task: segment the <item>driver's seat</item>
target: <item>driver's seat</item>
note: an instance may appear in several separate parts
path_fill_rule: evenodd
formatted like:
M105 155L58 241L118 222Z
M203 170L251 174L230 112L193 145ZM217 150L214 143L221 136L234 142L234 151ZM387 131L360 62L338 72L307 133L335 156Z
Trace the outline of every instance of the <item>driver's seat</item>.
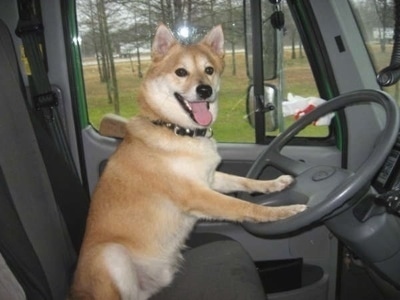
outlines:
M82 238L88 205L88 198L78 179L55 149L52 141L34 112L27 104L26 97L10 33L4 23L0 20L0 136L1 143L0 150L0 299L66 299ZM158 300L200 299L217 300L245 299L257 300L266 298L253 261L241 246L236 241L218 238L204 239L199 245L185 252L186 261L172 285L153 297Z

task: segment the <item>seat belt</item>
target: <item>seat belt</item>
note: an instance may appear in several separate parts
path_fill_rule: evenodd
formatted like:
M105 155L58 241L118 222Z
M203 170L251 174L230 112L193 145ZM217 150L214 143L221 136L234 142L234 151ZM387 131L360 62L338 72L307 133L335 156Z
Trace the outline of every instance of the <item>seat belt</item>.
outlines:
M33 103L33 108L38 112L54 142L58 150L63 156L74 172L78 175L60 118L59 112L57 108L58 104L57 94L52 89L48 77L45 62L45 49L43 39L43 27L40 14L40 2L37 0L18 0L18 7L20 19L17 26L16 33L21 39L24 47L25 54L28 60L31 72L30 79L30 87Z
M39 6L39 0L18 0L18 5L20 13L20 19L17 31L22 32L21 36L31 67L31 79L40 82L37 84L30 84L31 88L40 89L31 94L41 96L36 98L35 102L40 104L39 111L35 109L26 101L37 138L51 182L57 203L61 210L75 249L78 253L80 248L84 233L89 204L89 196L86 190L82 188L82 182L74 163L61 123L56 105L57 99L56 94L52 92L47 75L45 65L40 48L40 33L43 29L41 23L37 20L41 20L34 11L40 12Z

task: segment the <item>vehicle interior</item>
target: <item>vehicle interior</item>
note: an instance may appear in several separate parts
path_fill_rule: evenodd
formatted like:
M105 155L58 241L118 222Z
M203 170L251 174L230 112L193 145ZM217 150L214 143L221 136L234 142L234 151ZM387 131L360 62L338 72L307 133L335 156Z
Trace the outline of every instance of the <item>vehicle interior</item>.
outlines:
M103 117L112 115L112 120L127 120L137 112L136 95L150 61L152 38L158 23L167 24L182 43L194 42L215 25L222 24L225 38L225 66L219 99L219 118L212 128L222 161L218 171L260 179L271 179L283 174L294 175L295 183L282 192L265 195L237 193L233 196L263 205L306 204L307 210L293 217L275 222L242 224L218 221L199 221L188 240L181 269L171 285L149 299L192 299L367 300L400 299L400 141L399 137L400 69L400 0L194 0L190 1L154 0L2 0L0 4L0 189L0 299L67 299L84 232L91 195L109 159L121 141L117 126Z

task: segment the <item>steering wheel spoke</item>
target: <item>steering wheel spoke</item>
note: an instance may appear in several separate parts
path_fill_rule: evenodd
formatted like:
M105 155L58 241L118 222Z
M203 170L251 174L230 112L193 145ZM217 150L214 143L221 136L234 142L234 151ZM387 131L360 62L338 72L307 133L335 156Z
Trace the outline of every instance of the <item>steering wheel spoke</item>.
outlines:
M269 166L273 167L285 174L291 175L295 177L298 176L312 167L311 165L301 161L296 160L282 154L276 149L270 149L269 147L268 151L264 151L256 160L259 163L254 163L251 167L247 174L247 178L259 178L263 171Z
M271 150L269 157L266 159L268 163L269 164L274 167L286 174L292 175L292 176L296 177L300 175L311 168L312 167L311 165L304 162L293 159L287 156L283 155L277 151L272 152Z

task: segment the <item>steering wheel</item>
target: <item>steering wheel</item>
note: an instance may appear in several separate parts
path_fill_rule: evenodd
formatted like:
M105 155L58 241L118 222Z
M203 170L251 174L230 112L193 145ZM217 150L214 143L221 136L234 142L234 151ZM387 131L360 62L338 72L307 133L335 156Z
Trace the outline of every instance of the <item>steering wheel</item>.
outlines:
M395 142L399 132L399 113L397 104L389 95L381 91L369 90L362 90L341 95L328 101L314 110L302 117L274 139L255 161L247 174L248 178L259 178L262 172L267 166L271 166L286 174L291 174L295 179L295 183L285 190L274 194L251 197L250 201L260 204L274 206L293 204L305 204L309 207L303 212L286 219L273 222L259 223L253 223L247 222L243 223L243 227L252 234L260 236L281 235L296 231L335 214L346 202L370 185L371 181L382 165ZM352 171L337 167L321 165L313 165L292 159L280 153L282 148L300 131L312 122L329 113L354 105L366 103L378 103L383 109L386 116L386 123L369 156L356 171ZM249 195L240 194L240 197L249 201Z

